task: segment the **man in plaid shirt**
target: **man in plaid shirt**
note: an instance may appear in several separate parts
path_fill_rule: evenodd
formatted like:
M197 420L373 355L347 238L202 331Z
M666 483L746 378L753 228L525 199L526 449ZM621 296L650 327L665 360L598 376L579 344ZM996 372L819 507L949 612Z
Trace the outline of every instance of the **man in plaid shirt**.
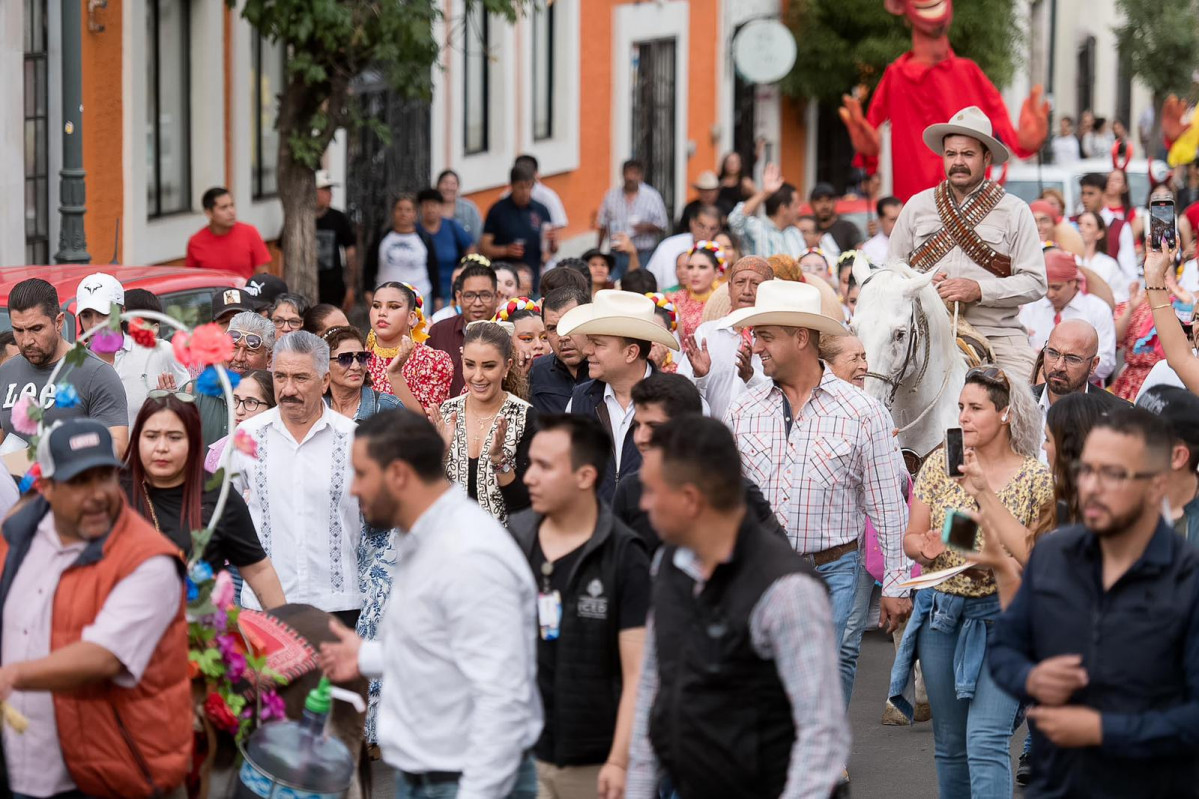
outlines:
M879 624L890 632L909 614L912 604L898 584L909 575L901 541L909 518L903 494L903 465L889 412L876 400L835 376L818 358L819 336L846 334L840 323L820 314L820 292L805 284L774 280L761 284L754 307L732 313L731 322L735 328L754 328L754 354L759 356L768 382L747 388L730 406L725 419L736 437L747 477L757 483L775 509L797 552L808 557L829 588L836 639L841 641L853 606L859 571L865 567L860 555L867 517L876 528L886 564ZM844 700L848 704L857 658L842 665Z

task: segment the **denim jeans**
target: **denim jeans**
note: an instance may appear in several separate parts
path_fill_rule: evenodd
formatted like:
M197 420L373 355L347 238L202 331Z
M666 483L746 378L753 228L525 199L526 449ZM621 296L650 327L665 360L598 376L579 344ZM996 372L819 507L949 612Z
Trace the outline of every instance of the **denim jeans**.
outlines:
M459 785L455 782L440 783L435 785L419 786L410 785L401 774L396 773L397 799L456 799L459 792ZM536 765L533 757L530 753L524 757L518 768L516 782L506 799L536 799L538 792L538 783Z
M876 588L877 583L867 570L859 554L859 564L851 610L840 645L840 667L844 700L848 708L855 680L857 663L861 647L862 637L869 623L872 596Z
M833 625L834 641L842 642L857 599L859 574L865 570L858 552L853 551L829 563L814 568L822 576L829 591ZM847 665L844 660L844 649L842 663L843 685L845 681L844 675L847 668L850 672L849 685L852 686L853 675L856 671L856 651L852 662ZM850 697L843 687L843 698L847 705Z
M940 796L979 799L1009 799L1014 794L1010 744L1019 707L1017 702L996 685L984 660L972 700L958 699L955 688L954 655L961 630L961 623L952 633L939 632L926 624L918 632L917 649L933 717L934 749Z

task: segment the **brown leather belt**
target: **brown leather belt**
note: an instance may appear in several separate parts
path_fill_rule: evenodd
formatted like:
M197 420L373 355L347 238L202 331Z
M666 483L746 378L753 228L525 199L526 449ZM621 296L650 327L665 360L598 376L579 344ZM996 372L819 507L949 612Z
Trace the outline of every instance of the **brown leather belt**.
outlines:
M856 552L858 548L858 541L853 541L805 556L811 559L814 566L822 566L835 561L852 552Z

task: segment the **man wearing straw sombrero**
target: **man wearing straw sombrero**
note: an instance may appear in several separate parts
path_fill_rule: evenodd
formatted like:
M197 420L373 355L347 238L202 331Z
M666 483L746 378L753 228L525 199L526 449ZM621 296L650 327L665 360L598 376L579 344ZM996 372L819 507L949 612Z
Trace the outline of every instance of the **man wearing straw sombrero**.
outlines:
M591 380L575 388L565 412L594 415L612 438L614 454L598 487L598 495L604 501L610 503L621 476L639 471L642 458L631 434L634 412L631 394L634 385L652 373L655 367L648 361L652 343L658 343L674 350L679 350L678 340L656 319L655 302L645 295L625 291L603 290L595 295L593 302L573 308L560 318L557 329L560 336L574 336L576 344L586 357Z
M752 328L754 336L753 354L759 355L767 380L750 386L731 403L725 419L736 437L746 477L757 483L775 510L796 551L810 560L829 588L835 639L839 648L853 607L867 518L875 527L886 565L879 625L891 632L910 611L911 604L899 583L906 578L902 541L909 514L902 494L903 468L890 414L881 403L835 376L818 357L819 337L846 335L841 323L822 314L820 291L808 284L774 280L761 283L753 306L733 312L727 319L735 329ZM847 705L856 670L856 655L841 661L843 695Z
M914 195L901 212L889 241L889 260L904 261L920 273L935 272L934 282L941 298L951 307L958 302L963 319L988 338L999 365L1015 378L1030 381L1035 355L1017 316L1022 305L1045 297L1047 290L1045 266L1035 221L1027 204L987 178L987 169L1004 164L1010 158L1006 145L993 137L990 119L977 107L971 106L958 111L948 123L931 125L924 132L924 143L943 158L946 179L937 186Z

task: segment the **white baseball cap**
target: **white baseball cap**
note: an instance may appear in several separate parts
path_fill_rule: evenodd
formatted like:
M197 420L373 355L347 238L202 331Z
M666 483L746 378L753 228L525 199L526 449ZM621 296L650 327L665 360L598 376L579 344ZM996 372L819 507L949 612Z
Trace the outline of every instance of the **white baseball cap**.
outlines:
M318 170L315 174L316 189L325 189L334 187L340 185L333 180L329 171L327 170Z
M111 315L113 305L124 307L125 301L123 285L114 277L105 273L94 273L89 275L80 283L77 293L77 313L86 310L92 310L100 314Z

